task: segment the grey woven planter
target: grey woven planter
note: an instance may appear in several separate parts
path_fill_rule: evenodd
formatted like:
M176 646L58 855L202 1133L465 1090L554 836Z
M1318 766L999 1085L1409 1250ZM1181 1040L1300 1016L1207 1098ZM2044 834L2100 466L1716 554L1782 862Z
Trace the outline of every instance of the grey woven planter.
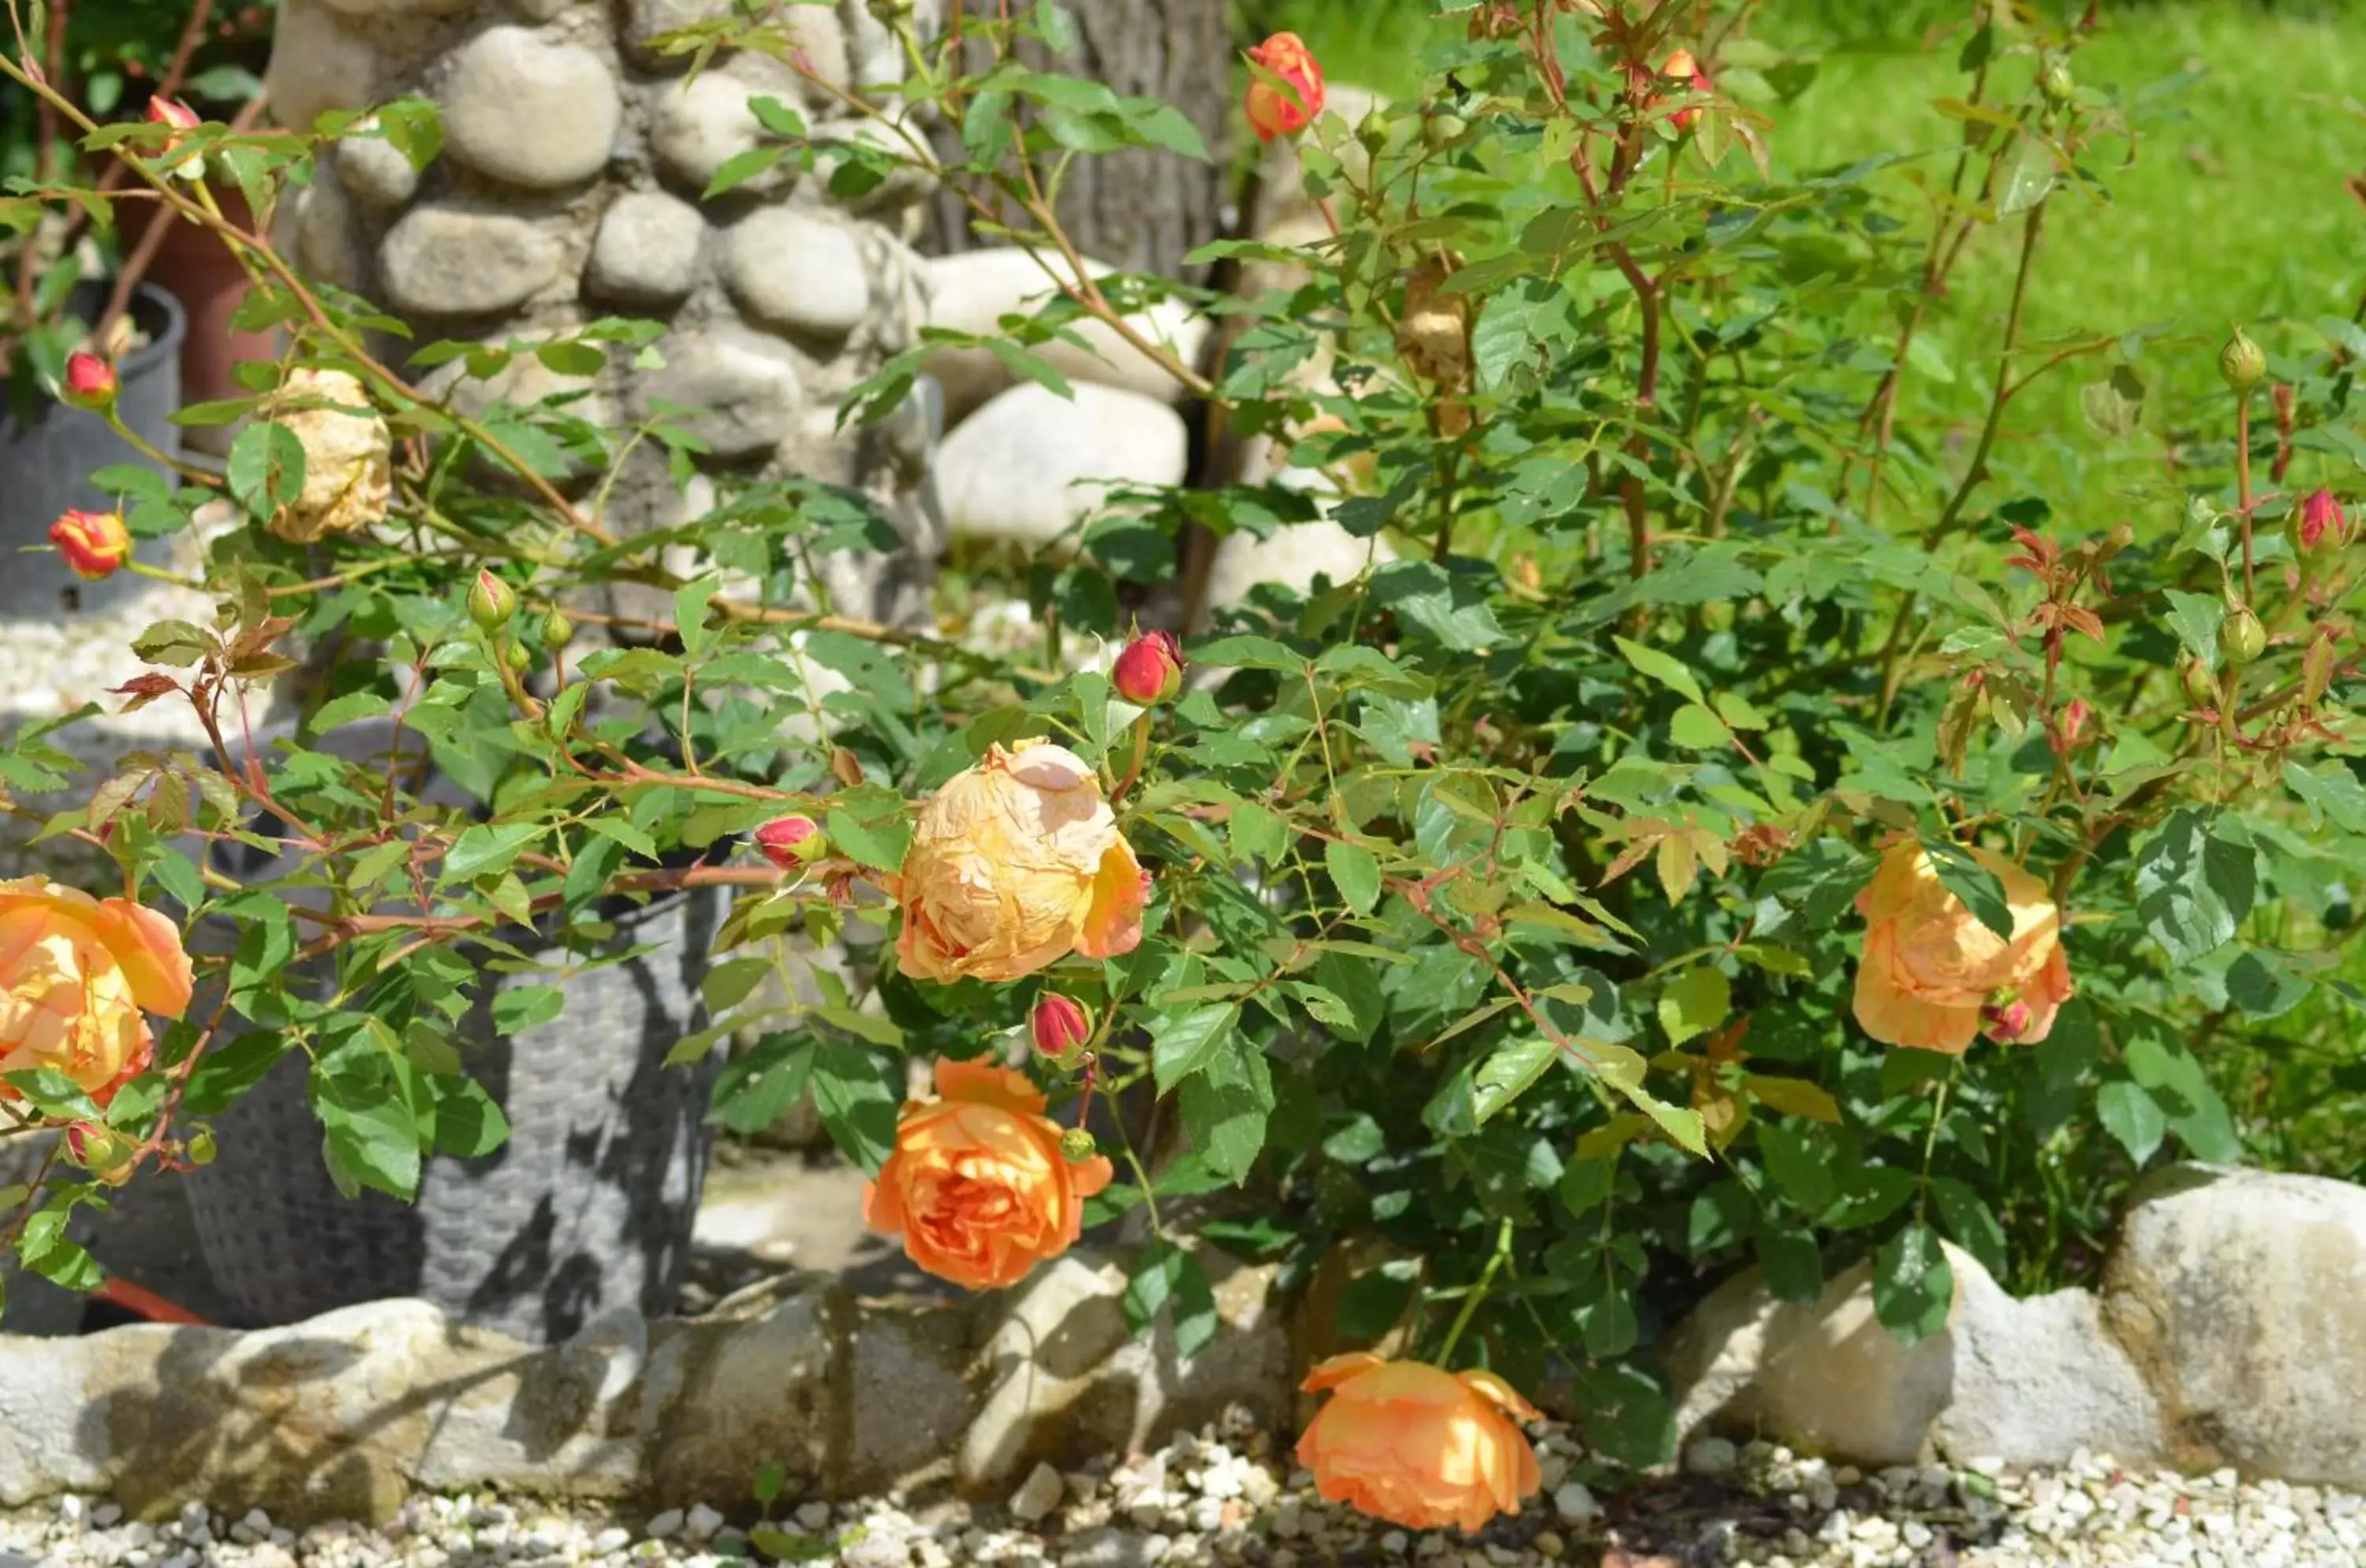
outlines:
M601 1310L627 1305L652 1316L670 1308L684 1269L712 1134L703 1123L719 1062L667 1069L666 1054L702 1023L698 987L724 906L720 895L676 895L621 916L612 952L644 946L653 951L566 980L567 1008L557 1020L501 1039L490 1027L490 997L512 977L496 976L464 1023L463 1057L511 1122L509 1142L481 1159L429 1158L415 1205L368 1191L348 1200L332 1183L307 1089L309 1057L294 1053L213 1122L220 1135L218 1159L187 1178L193 1215L214 1282L248 1326L286 1324L362 1301L422 1296L458 1317L539 1343L566 1338Z

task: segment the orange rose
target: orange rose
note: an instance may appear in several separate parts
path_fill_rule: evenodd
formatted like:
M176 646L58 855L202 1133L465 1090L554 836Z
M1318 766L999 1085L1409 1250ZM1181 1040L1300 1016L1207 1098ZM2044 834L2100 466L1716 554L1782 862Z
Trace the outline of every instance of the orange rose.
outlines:
M1079 1238L1083 1201L1106 1188L1113 1175L1110 1160L1098 1155L1072 1164L1062 1152L1063 1129L1043 1114L1046 1100L1021 1073L987 1065L940 1059L934 1071L938 1100L907 1104L899 1121L895 1149L864 1193L864 1218L872 1229L903 1235L906 1253L923 1270L971 1289L1002 1287L1020 1281L1038 1263L1062 1255Z
M2011 941L1998 937L1944 884L1926 852L1910 838L1889 844L1876 875L1855 901L1867 924L1853 997L1853 1014L1867 1034L1890 1044L1952 1053L1966 1051L1985 1022L1989 1036L2008 1043L2045 1040L2060 1006L2075 990L2059 939L2060 915L2043 882L1985 849L1969 852L2001 882L2014 922Z
M918 979L1012 981L1074 952L1096 960L1131 952L1138 942L1149 881L1118 829L1093 770L1069 750L1032 739L1008 751L996 745L983 761L949 781L921 811L896 886L905 915L896 950L902 970Z
M1324 1498L1414 1530L1454 1526L1467 1532L1478 1530L1499 1513L1519 1513L1519 1499L1538 1492L1542 1481L1533 1450L1515 1421L1535 1421L1540 1415L1495 1374L1477 1370L1450 1373L1426 1363L1386 1360L1367 1351L1335 1356L1313 1368L1301 1388L1333 1394L1302 1435L1296 1452Z
M0 882L0 1074L53 1067L85 1091L101 1091L145 1059L151 1037L142 1010L178 1018L190 1003L193 982L191 966L174 924L163 915L120 897L100 900L39 875Z
M1244 113L1262 142L1301 130L1322 113L1326 96L1324 78L1319 62L1298 35L1288 31L1276 33L1247 51L1247 59L1280 82L1280 85L1254 75L1244 98Z
M1662 76L1678 85L1706 93L1711 90L1712 85L1707 73L1699 66L1690 51L1680 49L1671 53L1660 68ZM1671 124L1679 131L1689 129L1698 118L1702 111L1698 106L1681 107L1670 117Z

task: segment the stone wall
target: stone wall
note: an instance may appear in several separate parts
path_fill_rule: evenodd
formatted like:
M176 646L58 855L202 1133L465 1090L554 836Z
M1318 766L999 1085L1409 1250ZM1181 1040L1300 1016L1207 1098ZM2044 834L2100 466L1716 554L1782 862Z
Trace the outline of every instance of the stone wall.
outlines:
M473 412L497 400L524 407L554 398L593 423L643 420L664 404L707 449L698 481L678 489L657 449L637 451L609 500L608 523L622 534L675 525L713 504L713 478L810 476L861 490L881 505L907 550L895 561L835 559L825 566L838 609L885 620L912 619L940 541L925 484L936 422L924 393L880 430L841 434L835 423L841 394L909 342L924 310L921 276L909 247L920 191L894 179L851 203L828 197L825 172L803 175L788 163L711 201L700 197L725 162L759 145L761 130L750 100L772 96L801 114L817 139L878 135L829 92L766 53L724 51L697 74L650 47L661 34L731 15L730 0L284 0L267 82L276 115L308 129L324 110L366 108L411 94L436 102L446 131L443 153L420 173L388 141L361 134L342 140L283 220L304 269L381 302L412 324L419 344L449 338L533 342L614 314L665 321L661 369L613 365L592 380L565 376L522 357L487 384L428 381ZM781 7L773 19L817 77L847 91L899 81L904 65L894 37L862 0Z

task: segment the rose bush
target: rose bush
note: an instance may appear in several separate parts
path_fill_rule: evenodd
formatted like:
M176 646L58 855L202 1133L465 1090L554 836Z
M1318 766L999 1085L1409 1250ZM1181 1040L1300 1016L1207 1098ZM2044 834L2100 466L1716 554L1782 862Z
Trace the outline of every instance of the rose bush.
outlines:
M1301 1451L1327 1494L1409 1524L1477 1526L1534 1488L1528 1402L1574 1415L1599 1461L1657 1461L1672 1436L1655 1338L1708 1283L1749 1264L1791 1301L1866 1259L1881 1319L1910 1338L1943 1325L1954 1291L1943 1235L2019 1286L2079 1278L2128 1183L2170 1155L2275 1157L2285 1122L2366 1089L2348 1012L2366 1000L2345 946L2366 863L2352 557L2342 503L2366 455L2349 399L2361 338L2344 320L2271 322L2225 346L2203 324L2032 321L2026 295L2169 95L2079 84L2069 65L2095 14L1966 0L1929 145L1834 170L1792 167L1780 132L1817 60L1759 37L1750 4L1491 0L1445 8L1420 99L1344 124L1302 40L1282 34L1245 52L1241 126L1292 146L1304 243L1244 232L1193 258L1246 293L1091 273L1053 217L1062 170L1121 146L1210 155L1173 110L1028 64L1074 41L1056 4L966 17L959 39L910 36L902 106L844 94L860 136L765 107L766 141L716 175L715 194L782 165L853 196L895 177L931 180L1040 257L1053 301L990 338L934 329L850 396L850 420L895 415L937 352L978 347L1055 392L1069 383L1038 351L1091 320L1169 371L1239 478L1122 498L1008 584L1046 637L1020 657L835 614L815 563L874 539L863 498L813 483L729 486L710 513L644 539L612 536L596 502L630 451L681 441L662 418L612 428L490 389L525 355L566 375L659 355L655 323L603 320L548 344L414 344L401 371L371 354L364 309L236 231L288 355L220 418L254 412L223 474L116 472L135 547L226 501L238 520L206 557L220 618L151 628L127 702L190 704L215 754L136 753L71 811L13 813L105 855L141 914L63 935L42 893L5 1043L17 1126L84 1125L23 1230L27 1263L73 1282L94 1274L57 1225L125 1168L199 1158L203 1114L301 1051L340 1179L403 1195L468 1077L446 1043L485 959L527 921L596 938L604 900L708 886L738 890L686 1061L741 1032L714 1115L750 1132L809 1096L915 1263L973 1289L1006 1286L1101 1225L1132 1248L1128 1310L1193 1352L1215 1331L1205 1246L1340 1271L1339 1335L1389 1349L1316 1369L1329 1399ZM326 144L367 135L432 159L433 109L405 103L297 132L96 124L53 105L160 203L223 229L209 181L234 182L262 213ZM1258 583L1203 635L1132 634L1210 540L1325 520L1364 549L1344 576ZM162 991L160 912L237 933L149 1068L98 1105ZM1982 364L1935 373L1923 335L1982 267L2011 281ZM393 715L470 802L441 805L323 738ZM761 988L794 939L867 956L806 1000ZM0 750L0 781L21 795L65 786L73 762L37 728ZM1222 323L1204 366L1144 334L1138 310L1171 298ZM204 857L262 818L294 869L242 886ZM296 739L247 761L234 744L274 682L303 710ZM683 55L780 39L721 20L668 39ZM2032 414L2031 392L2078 377L2081 429ZM401 372L457 365L477 398L430 398ZM299 651L345 644L384 650L292 679ZM624 584L642 609L580 610L580 589ZM935 1096L906 1104L910 1060L931 1061Z

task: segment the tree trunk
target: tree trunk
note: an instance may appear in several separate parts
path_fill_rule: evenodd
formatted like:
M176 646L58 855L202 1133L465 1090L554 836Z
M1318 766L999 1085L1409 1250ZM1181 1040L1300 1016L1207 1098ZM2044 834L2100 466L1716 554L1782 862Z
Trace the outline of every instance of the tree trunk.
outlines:
M1174 105L1197 126L1210 149L1211 162L1200 163L1164 151L1142 150L1076 158L1068 167L1057 210L1064 225L1085 254L1123 269L1181 278L1183 255L1223 231L1230 192L1232 42L1225 0L1065 0L1077 25L1078 44L1072 55L1055 60L1031 45L1029 64L1104 83L1120 95L1152 97ZM922 246L933 254L949 254L1001 242L973 234L964 206L952 196L938 197ZM972 13L993 14L1002 0L966 0Z

